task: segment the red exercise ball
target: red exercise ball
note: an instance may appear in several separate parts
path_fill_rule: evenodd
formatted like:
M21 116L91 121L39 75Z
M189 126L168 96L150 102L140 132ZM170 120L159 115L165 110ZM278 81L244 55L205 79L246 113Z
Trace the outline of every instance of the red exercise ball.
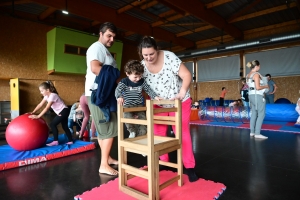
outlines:
M7 127L5 135L6 135L6 140L9 145L16 150L21 151L31 150L39 148L45 145L47 139L49 135L49 129L47 124L44 119L32 119L28 117L31 114L25 114L20 116L19 116L12 120Z

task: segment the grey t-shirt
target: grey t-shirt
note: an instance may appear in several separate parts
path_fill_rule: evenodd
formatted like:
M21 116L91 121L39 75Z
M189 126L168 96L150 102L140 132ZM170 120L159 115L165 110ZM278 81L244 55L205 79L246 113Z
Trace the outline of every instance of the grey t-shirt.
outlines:
M272 79L268 81L269 91L267 94L268 94L268 95L274 91L274 87L275 83Z

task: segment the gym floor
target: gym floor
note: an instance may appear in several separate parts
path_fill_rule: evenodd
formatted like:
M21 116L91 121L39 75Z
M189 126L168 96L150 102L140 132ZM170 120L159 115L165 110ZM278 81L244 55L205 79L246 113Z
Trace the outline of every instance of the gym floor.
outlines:
M218 200L300 200L300 134L294 134L279 132L263 131L262 133L270 138L263 140L250 138L249 134L249 130L241 129L191 125L191 132L193 143L193 148L196 160L196 170L199 177L205 179L223 183L227 188ZM100 185L106 183L114 178L110 176L98 173L100 158L100 149L98 146L96 149L86 152L46 162L8 170L0 171L0 199L11 200L26 200L30 199L39 200L64 200L71 199L75 196ZM137 167L143 167L146 163L146 158L140 155L129 154L129 162ZM117 143L115 142L112 149L112 157L117 158ZM7 144L3 136L0 141L0 145Z

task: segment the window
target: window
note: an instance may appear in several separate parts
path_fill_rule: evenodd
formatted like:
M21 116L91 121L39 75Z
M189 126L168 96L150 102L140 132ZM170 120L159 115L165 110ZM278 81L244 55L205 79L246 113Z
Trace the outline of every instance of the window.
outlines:
M88 48L82 47L71 45L65 44L65 48L64 53L72 54L77 55L86 56L86 52Z

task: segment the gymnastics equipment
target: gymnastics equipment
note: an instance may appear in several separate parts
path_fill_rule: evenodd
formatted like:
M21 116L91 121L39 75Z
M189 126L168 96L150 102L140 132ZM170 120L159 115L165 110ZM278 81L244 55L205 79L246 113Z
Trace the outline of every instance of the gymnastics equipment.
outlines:
M47 139L49 135L49 129L45 120L41 118L37 119L33 119L29 118L29 114L25 114L17 117L10 122L6 129L6 134L5 132L7 144L8 143L13 149L20 151L24 151L36 149L45 145Z
M159 199L159 192L178 180L178 186L182 186L183 182L182 169L183 171L182 162L181 137L181 102L178 100L173 101L167 100L162 100L158 101L154 100L146 100L146 107L139 107L125 108L121 105L118 105L118 137L119 179L119 190L138 199ZM124 123L138 124L147 125L147 135L140 136L133 138L124 138ZM128 164L127 159L127 153L130 152L140 154L146 156L147 154L147 167L140 169ZM174 125L176 129L175 137L170 137L154 136L154 124ZM128 186L128 180L136 176L149 180L148 181L148 194ZM159 165L162 165L178 169L176 175L167 180L162 183L159 176ZM136 112L139 111L146 111L146 120L138 119L132 119L124 118L124 112ZM177 163L168 162L159 160L159 156L173 151L177 151ZM175 116L160 116L154 115L156 113L175 112ZM161 105L170 104L174 106L170 108L153 108L155 104Z
M285 98L280 98L278 99L273 103L278 104L291 104L291 101Z
M199 112L199 119L206 120L221 122L230 122L237 123L239 122L244 123L248 123L250 119L250 108L248 107L232 107L214 106L204 106Z
M235 123L239 122L244 123L248 123L250 119L251 113L250 107L231 107L211 106L203 106L199 112L198 115L199 115L199 119L206 120L222 122L233 122ZM295 122L297 119L299 115L298 114L295 110L296 105L294 104L266 104L265 118L263 119L266 121L272 121L291 122Z

